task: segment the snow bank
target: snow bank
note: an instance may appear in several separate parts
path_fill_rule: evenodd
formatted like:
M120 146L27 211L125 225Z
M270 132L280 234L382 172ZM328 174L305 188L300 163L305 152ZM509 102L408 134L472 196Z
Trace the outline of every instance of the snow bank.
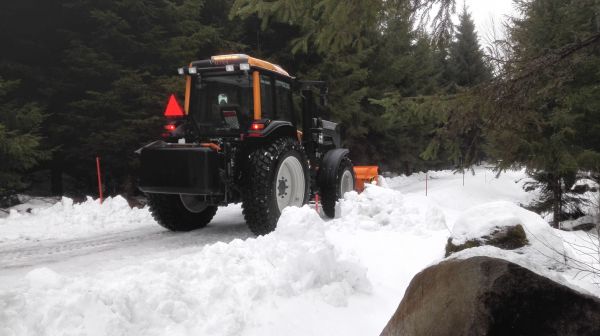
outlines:
M30 213L22 213L12 208L8 217L0 219L0 243L11 242L22 240L65 239L83 237L105 232L123 231L149 225L156 225L147 209L130 208L126 200L121 195L113 198L109 197L102 204L97 200L88 197L86 201L75 205L72 199L63 197L60 202L46 208L33 208Z
M447 170L443 171L432 171L427 174L428 179L425 183L426 173L416 173L409 176L399 176L385 179L386 183L393 189L402 191L404 195L425 195L427 185L427 200L442 210L449 225L453 224L461 212L474 206L489 202L501 201L507 201L517 204L528 204L534 195L523 190L522 186L528 180L523 170L507 171L496 177L496 172L489 168L479 166L463 174Z
M440 209L430 203L427 199L419 197L406 198L398 191L367 183L365 190L359 194L353 191L345 194L344 198L340 200L338 207L339 220L335 220L331 223L339 228L347 228L369 230L390 230L408 232L417 232L426 233L432 230L446 230L445 218Z
M363 330L349 324L344 331L362 334L377 333L396 307L411 277L434 258L441 256L446 233L444 216L438 209L417 198L406 198L398 191L371 185L361 194L347 193L339 206L339 217L333 220L324 220L310 207L285 209L274 232L269 235L190 249L183 255L175 253L139 264L75 276L59 273L47 267L34 269L26 275L22 287L0 291L0 335L73 334L215 335L262 334L279 330L285 332L289 322L285 317L311 316L317 320L323 318L320 312L327 311L343 316L345 310L352 311ZM91 200L76 206L67 199L49 209L37 211L30 215L14 214L0 225L33 229L25 235L33 236L36 224L45 230L74 227L78 223L87 229L124 228L151 222L146 209L129 209L122 198L114 198L101 205ZM415 245L424 246L429 243L437 246L420 258L416 257L409 263L403 263L397 256L410 254ZM377 305L352 305L352 301L360 297L376 297ZM296 334L313 334L319 330L318 325L300 325ZM443 232L434 239L428 233L432 231ZM388 286L394 286L391 296ZM48 231L39 237L49 236ZM374 283L380 286L375 292Z
M509 226L522 225L529 241L530 245L543 254L561 260L565 250L563 245L562 238L556 234L546 221L536 213L529 211L510 202L499 201L488 203L473 207L462 213L455 223L452 232L452 242L456 245L465 243L468 240L477 239L489 235L498 229Z
M129 334L160 335L170 334L238 335L247 323L259 317L253 316L253 311L257 306L271 303L278 298L307 295L332 306L339 307L347 305L348 297L355 293L370 293L371 285L366 275L366 268L346 255L342 256L325 235L326 224L310 207L291 208L284 211L277 230L270 235L246 240L235 240L229 244L217 243L206 247L198 252L169 259L161 259L92 276L64 277L47 268L35 269L27 274L25 287L18 291L0 292L0 335L59 334L116 335Z
M464 259L476 256L486 256L504 259L522 266L550 279L579 291L600 297L600 288L593 281L598 278L597 271L597 262L592 254L598 240L582 239L581 233L567 232L554 229L539 215L508 202L492 202L473 207L463 213L455 223L451 237L453 245L461 244L468 240L475 239L488 235L498 228L520 224L524 228L529 244L516 250L505 250L491 246L483 246L471 248L453 254L448 258L457 258ZM593 251L582 255L580 251Z
M488 203L473 207L462 213L457 220L453 228L451 237L453 245L459 245L464 243L468 240L478 239L491 234L498 229L509 226L521 225L525 231L529 244L524 249L527 253L537 255L536 260L541 262L540 258L548 260L543 260L543 264L565 264L567 253L563 244L563 240L549 225L544 219L534 212L529 211L509 202L500 201Z
M43 197L31 196L23 194L17 194L17 198L20 203L7 209L0 209L0 218L6 218L11 211L12 210L24 213L33 211L35 209L47 208L55 204L60 201L60 197Z

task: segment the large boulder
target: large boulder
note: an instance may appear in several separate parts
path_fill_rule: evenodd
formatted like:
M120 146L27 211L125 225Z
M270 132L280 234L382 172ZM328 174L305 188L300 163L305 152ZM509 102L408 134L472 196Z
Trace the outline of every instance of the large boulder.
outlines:
M462 260L448 260L428 268L416 275L411 282L399 306L381 334L385 336L398 335L555 335L600 335L600 299L576 291L508 261L486 257L474 257Z

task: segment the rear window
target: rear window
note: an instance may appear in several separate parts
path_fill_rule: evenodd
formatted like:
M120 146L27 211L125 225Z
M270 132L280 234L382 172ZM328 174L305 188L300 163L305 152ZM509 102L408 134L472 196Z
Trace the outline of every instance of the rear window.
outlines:
M253 102L252 93L252 80L244 74L235 75L209 76L203 76L195 78L193 89L191 95L190 110L195 120L200 127L219 128L239 128L239 125L232 124L224 117L224 113L227 114L235 113L239 120L239 124L243 126L249 122L252 111Z

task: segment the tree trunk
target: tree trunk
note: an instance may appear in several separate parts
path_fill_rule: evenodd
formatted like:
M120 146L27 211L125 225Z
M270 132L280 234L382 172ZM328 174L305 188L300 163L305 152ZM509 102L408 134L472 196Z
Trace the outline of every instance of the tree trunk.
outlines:
M598 173L591 175L596 183L597 191L598 195L597 196L597 209L596 220L597 230L599 230L600 232L600 173ZM599 170L600 169L597 169L597 173Z
M553 214L552 227L559 228L560 218L561 214L562 196L561 190L560 177L555 175L551 175L553 199Z
M55 156L52 160L51 167L51 194L55 196L63 196L63 184L62 175L63 173L62 160L61 160Z

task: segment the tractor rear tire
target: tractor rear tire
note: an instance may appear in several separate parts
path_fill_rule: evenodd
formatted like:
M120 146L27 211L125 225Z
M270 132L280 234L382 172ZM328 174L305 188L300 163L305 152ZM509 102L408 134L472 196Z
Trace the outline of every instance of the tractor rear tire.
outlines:
M242 206L245 219L251 231L257 235L264 235L273 231L276 227L283 208L287 206L302 206L308 202L308 196L310 180L306 156L302 147L296 139L284 137L276 139L269 144L260 147L250 154L246 176L248 182L244 189Z
M353 190L355 185L355 176L352 163L348 157L344 157L341 161L336 171L336 176L335 180L326 185L321 186L321 202L323 211L328 218L335 218L335 207L337 200L343 197L344 193Z
M160 194L146 193L151 214L158 223L165 228L172 231L189 231L205 227L213 218L217 210L217 206L206 206L202 211L192 212L186 208L181 199L180 195L174 194Z

